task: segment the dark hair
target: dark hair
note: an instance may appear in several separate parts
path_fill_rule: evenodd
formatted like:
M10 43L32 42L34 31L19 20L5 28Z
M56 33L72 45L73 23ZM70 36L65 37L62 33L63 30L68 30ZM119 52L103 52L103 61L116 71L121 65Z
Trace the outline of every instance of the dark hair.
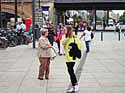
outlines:
M91 29L91 27L87 27L87 30L90 31Z

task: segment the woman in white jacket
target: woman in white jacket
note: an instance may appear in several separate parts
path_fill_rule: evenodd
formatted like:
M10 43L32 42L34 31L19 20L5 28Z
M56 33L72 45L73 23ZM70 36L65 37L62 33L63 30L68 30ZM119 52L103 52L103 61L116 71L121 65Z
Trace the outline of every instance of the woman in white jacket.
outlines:
M86 46L86 52L89 52L90 50L90 44L91 38L91 34L93 34L91 30L91 27L87 27L87 30L84 31L80 38L81 39L84 35L84 38Z

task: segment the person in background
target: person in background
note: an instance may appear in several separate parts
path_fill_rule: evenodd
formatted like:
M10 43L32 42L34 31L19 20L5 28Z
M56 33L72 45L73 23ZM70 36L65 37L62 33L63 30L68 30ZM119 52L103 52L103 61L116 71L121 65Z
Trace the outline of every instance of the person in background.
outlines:
M77 35L78 30L79 26L77 22L76 22L74 27L75 31L75 35Z
M60 55L65 55L65 51L64 48L62 44L62 42L60 42ZM61 31L60 40L61 40L63 35L65 34L64 27L64 26L61 27Z
M21 26L22 30L23 28L23 31L26 31L26 26L22 21Z
M44 79L44 75L45 75L45 79L49 80L50 65L51 50L50 48L52 48L52 47L47 37L48 35L48 30L46 29L41 29L40 31L42 35L41 36L38 42L38 56L40 63L39 70L39 74L38 78L39 80L43 80Z
M54 34L52 26L49 22L48 25L48 29L47 27L48 31L48 39L51 45L53 46L54 38Z
M19 38L19 40L18 45L24 44L23 43L23 36L24 28L26 27L23 27L22 22L18 22L16 26L16 31Z
M22 22L18 22L17 26L16 24L16 30L18 31L22 31L20 30L25 31L26 29L26 25L23 23Z
M56 30L56 38L55 42L57 43L58 49L58 54L61 55L60 50L60 43L61 37L60 39L61 32L60 25L57 25Z
M86 46L86 52L89 52L90 50L90 44L91 38L91 34L93 34L91 30L91 26L90 28L88 25L87 30L84 31L80 38L81 39L84 35L84 38Z
M106 26L105 20L103 20L103 30L105 30Z
M21 30L22 28L21 24L23 23L21 22L17 22L16 28L17 32Z
M73 70L75 64L77 60L78 59L73 59L73 57L71 57L69 53L70 49L72 49L72 46L69 45L74 42L75 39L75 43L79 46L78 47L80 50L82 46L80 40L76 37L73 35L72 27L70 25L66 25L68 26L65 26L65 34L63 36L61 41L64 47L66 53L65 58L66 63L68 72L70 76L70 79L72 84L72 88L67 91L69 92L78 91L79 86L76 76L74 72L74 68Z
M81 30L82 30L84 26L83 22L81 22L79 23L80 29Z

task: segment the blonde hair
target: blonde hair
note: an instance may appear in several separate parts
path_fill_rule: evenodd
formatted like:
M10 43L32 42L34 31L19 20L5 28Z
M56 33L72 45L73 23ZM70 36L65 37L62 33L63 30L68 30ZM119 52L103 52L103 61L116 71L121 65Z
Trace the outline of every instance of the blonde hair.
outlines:
M65 26L67 30L66 37L70 37L71 38L73 34L72 30L72 26L68 25Z

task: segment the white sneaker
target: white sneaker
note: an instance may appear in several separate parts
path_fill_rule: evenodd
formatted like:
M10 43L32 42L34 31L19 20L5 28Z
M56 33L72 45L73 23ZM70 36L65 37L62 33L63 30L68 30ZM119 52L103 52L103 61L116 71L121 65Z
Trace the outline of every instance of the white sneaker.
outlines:
M79 83L78 85L73 86L75 87L75 90L73 91L78 91L79 87Z
M73 87L72 88L67 90L67 92L72 92L76 89Z

